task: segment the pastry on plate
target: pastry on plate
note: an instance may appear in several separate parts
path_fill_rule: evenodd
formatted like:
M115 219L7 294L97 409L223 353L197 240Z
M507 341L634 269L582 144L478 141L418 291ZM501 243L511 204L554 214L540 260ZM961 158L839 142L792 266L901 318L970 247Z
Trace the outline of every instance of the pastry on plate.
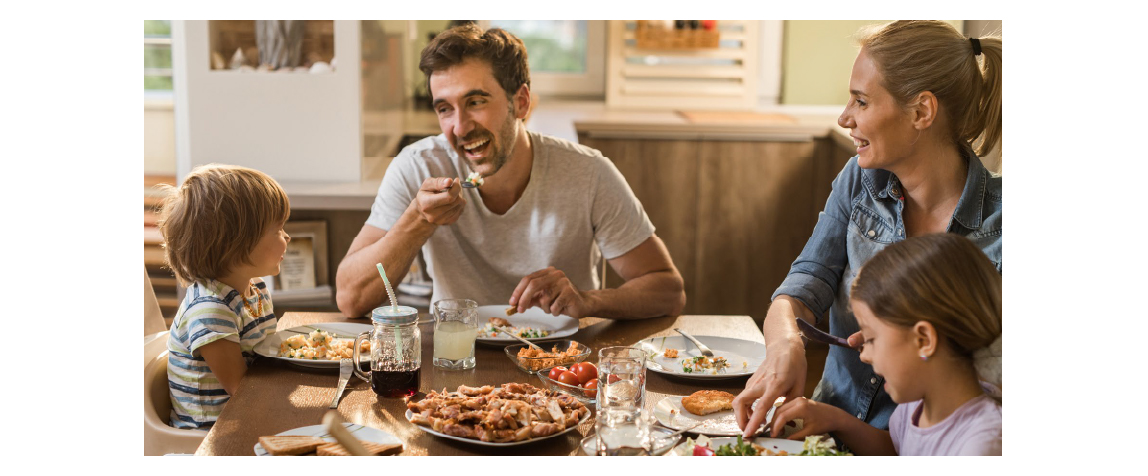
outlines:
M696 415L705 415L727 410L733 410L732 401L735 396L727 392L712 390L700 390L682 399L682 406L688 411Z
M402 452L403 448L403 444L386 444L370 442L360 440L360 444L373 456L382 456L398 454ZM336 442L331 442L318 447L316 450L318 456L350 456L350 453L343 446Z
M320 438L312 436L264 436L259 438L259 442L262 446L269 454L277 456L302 455L315 451L318 447L328 443Z

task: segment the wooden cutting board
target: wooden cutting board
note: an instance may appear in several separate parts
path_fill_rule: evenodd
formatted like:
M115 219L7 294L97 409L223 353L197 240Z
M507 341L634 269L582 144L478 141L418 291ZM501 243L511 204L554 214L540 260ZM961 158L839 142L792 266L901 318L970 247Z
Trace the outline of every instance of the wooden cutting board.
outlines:
M765 124L788 124L797 123L796 119L790 116L782 114L771 114L743 111L676 111L678 115L693 123L742 123Z

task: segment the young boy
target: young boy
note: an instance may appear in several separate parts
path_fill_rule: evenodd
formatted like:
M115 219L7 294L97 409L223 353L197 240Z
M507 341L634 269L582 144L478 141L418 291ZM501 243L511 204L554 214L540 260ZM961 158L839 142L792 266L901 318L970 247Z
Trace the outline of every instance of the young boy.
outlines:
M275 331L277 321L265 283L258 277L277 274L290 237L282 229L290 213L289 200L282 188L265 173L243 167L212 164L196 167L178 188L170 187L158 226L164 237L166 263L188 290L172 325L168 343L168 375L172 406L169 423L176 428L207 429L213 425L230 396L234 394L258 343Z

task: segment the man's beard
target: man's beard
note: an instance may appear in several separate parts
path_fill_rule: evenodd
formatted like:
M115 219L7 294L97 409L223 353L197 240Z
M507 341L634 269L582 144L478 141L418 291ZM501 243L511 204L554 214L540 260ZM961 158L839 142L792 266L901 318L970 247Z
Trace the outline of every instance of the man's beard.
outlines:
M490 150L491 154L484 159L493 167L491 171L482 175L486 177L492 176L502 168L513 153L516 143L516 130L517 120L514 113L513 102L508 109L507 120L501 125L496 142L486 129L472 131L468 136L458 141L457 153L467 161L473 170L475 164L466 154L461 144L472 142L483 137L491 138Z

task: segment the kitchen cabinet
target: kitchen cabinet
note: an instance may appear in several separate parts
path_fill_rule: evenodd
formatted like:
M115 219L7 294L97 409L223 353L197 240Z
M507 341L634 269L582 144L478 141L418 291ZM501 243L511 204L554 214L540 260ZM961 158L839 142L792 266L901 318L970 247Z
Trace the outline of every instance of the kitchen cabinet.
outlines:
M740 314L752 316L760 325L767 310L771 296L806 243L829 194L832 180L854 152L840 139L825 133L802 138L741 135L737 137L699 134L674 140L665 130L656 134L635 133L629 136L613 128L610 133L595 134L595 128L577 124L580 143L599 150L616 165L642 203L685 281L687 303L684 314ZM616 288L622 281L611 269L607 277L607 286Z

